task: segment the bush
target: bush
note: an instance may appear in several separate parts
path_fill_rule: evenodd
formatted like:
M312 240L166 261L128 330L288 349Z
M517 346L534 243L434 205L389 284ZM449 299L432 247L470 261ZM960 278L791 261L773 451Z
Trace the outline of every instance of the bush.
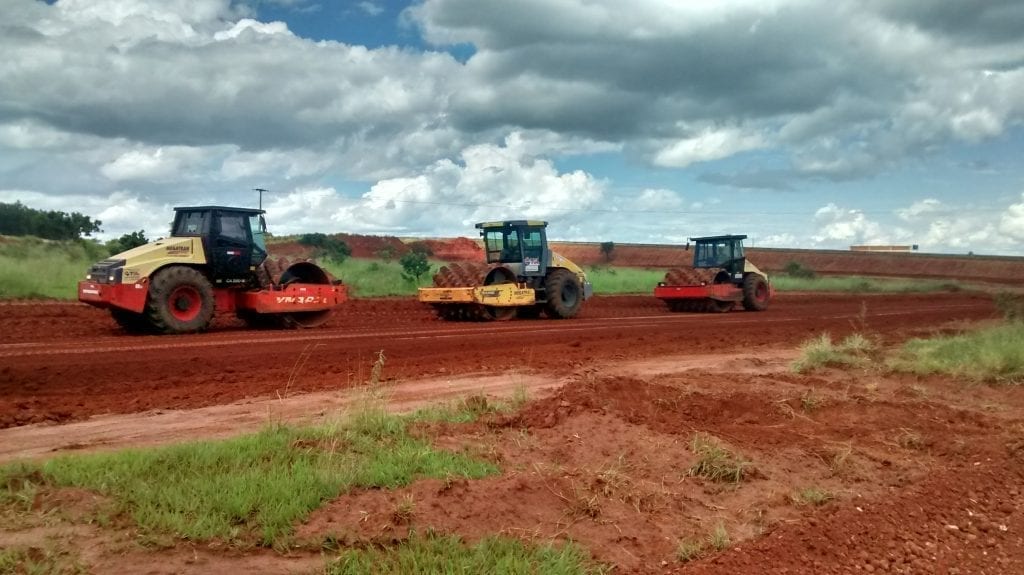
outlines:
M790 261L784 266L783 271L787 276L798 278L811 279L815 278L817 275L813 270L796 261Z
M421 276L430 271L430 265L425 254L411 251L402 256L400 263L404 271L402 275L405 280L411 283L418 283Z
M391 245L385 245L385 246L376 251L376 256L386 263L390 263L395 256L397 252L396 248Z
M145 244L150 243L146 237L143 230L139 230L131 233L122 235L120 238L106 242L105 246L112 256L114 255Z
M421 254L426 257L429 257L434 255L433 251L427 243L423 241L415 241L408 244L409 250L415 253Z
M1018 294L1007 292L999 292L994 297L994 304L1007 321L1024 321L1024 296Z
M336 262L341 263L351 255L351 249L345 241L338 238L321 233L308 233L299 237L298 242L300 244L314 248L314 256Z

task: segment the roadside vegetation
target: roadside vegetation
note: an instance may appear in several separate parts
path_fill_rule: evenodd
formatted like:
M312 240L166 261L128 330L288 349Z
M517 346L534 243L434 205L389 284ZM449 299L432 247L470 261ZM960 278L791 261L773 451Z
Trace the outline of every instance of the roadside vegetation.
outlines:
M1024 383L1024 296L1008 293L999 293L994 296L995 305L1005 317L1002 323L954 334L946 334L908 340L895 352L883 357L870 336L859 332L853 333L836 344L827 332L808 340L801 345L800 355L790 366L796 373L805 373L825 366L840 367L845 366L878 368L923 375L932 374L944 374L976 382L1018 384Z
M969 289L963 283L953 280L884 278L853 276L832 276L796 277L783 274L775 274L770 276L772 284L778 292L830 292L853 293L924 293L958 291Z
M588 280L592 283L595 294L651 294L658 282L663 280L665 275L665 269L649 269L622 267L604 266L591 266L585 269Z
M433 285L432 277L444 263L439 261L426 261L428 268L417 278L412 277L399 261L385 261L377 259L349 258L340 263L328 260L322 260L317 262L350 287L350 295L360 297L414 296L418 287L428 287Z
M495 464L468 455L435 449L413 429L418 424L474 421L482 416L517 409L526 401L525 388L517 391L510 400L493 402L480 395L431 406L401 417L386 410L386 393L378 384L384 360L381 355L366 391L342 422L328 426L300 428L272 424L259 433L222 441L203 441L158 448L60 457L39 463L17 463L0 466L0 518L10 522L38 511L37 497L46 490L67 487L83 488L104 496L88 520L102 527L113 527L129 518L137 528L138 543L150 546L174 546L179 540L224 542L235 548L253 545L285 550L293 546L293 527L321 504L353 488L395 489L421 478L477 479L499 472ZM325 556L324 573L330 575L468 573L522 574L545 573L572 575L598 574L608 572L577 544L528 543L498 534L470 544L455 536L435 534L429 531L382 545L346 546L329 537L320 544ZM0 551L0 573L69 573L88 572L75 556L56 550L11 547ZM411 520L416 511L411 498L397 505L394 516Z
M77 282L83 279L89 266L108 255L103 246L88 240L51 241L30 237L16 239L7 238L0 242L0 298L25 298L36 299L40 298L73 299L77 297Z
M0 468L0 505L9 506L32 500L31 493L42 487L75 487L89 489L110 498L114 507L109 513L131 517L144 536L154 540L177 538L200 541L218 539L241 545L275 546L287 543L293 524L325 501L353 488L394 488L406 485L418 478L478 478L498 472L493 463L438 449L410 433L411 418L388 414L379 402L369 400L341 423L328 427L302 428L274 425L259 433L224 441L204 441L151 449L61 457L41 463L11 464Z
M1017 321L965 333L913 339L905 343L897 355L889 361L888 366L894 370L919 374L946 374L978 382L1013 384L1024 384L1024 322Z

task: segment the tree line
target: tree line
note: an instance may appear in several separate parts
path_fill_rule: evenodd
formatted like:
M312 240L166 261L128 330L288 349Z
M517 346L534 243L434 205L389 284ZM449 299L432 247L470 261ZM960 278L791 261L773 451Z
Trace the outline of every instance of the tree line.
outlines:
M17 236L32 236L49 240L68 241L81 240L94 233L102 232L100 220L96 220L77 212L70 213L54 210L49 211L30 208L16 201L15 203L0 203L0 235ZM116 254L149 242L143 231L139 230L108 241L102 244L110 254Z
M18 202L12 204L0 202L0 235L25 236L29 235L52 240L75 240L101 231L102 222L77 212L68 213L56 210L47 211L30 208Z

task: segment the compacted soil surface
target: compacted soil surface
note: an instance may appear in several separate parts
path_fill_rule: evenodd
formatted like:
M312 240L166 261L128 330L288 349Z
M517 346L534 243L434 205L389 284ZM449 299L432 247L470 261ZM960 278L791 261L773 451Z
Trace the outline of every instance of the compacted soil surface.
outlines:
M856 331L877 342L883 355L909 338L955 332L997 318L989 296L950 293L894 296L781 295L765 313L673 314L648 297L596 297L574 321L521 320L499 323L448 323L406 300L355 300L322 329L290 332L248 331L226 316L209 333L171 337L125 335L101 311L69 304L0 305L0 461L230 434L259 428L269 417L316 422L346 408L384 352L383 381L396 411L464 395L480 406L525 389L530 399L514 411L489 414L472 423L420 423L413 431L438 446L491 460L501 473L480 480L418 480L404 488L355 490L328 501L298 524L286 549L238 547L222 541L144 541L125 517L94 520L103 498L83 490L40 489L26 514L5 510L0 549L16 547L94 573L318 573L340 548L395 544L415 532L451 533L471 542L495 534L540 543L573 541L612 573L911 573L1024 574L1024 389L886 372L879 364L795 374L790 367L801 343L826 331L837 339ZM735 474L715 478L702 466L702 444L725 454Z

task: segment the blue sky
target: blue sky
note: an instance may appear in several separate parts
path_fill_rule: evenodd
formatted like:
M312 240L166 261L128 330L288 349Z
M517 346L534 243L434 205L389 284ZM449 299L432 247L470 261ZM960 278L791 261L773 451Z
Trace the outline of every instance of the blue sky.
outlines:
M203 203L256 205L255 186L272 190L264 199L272 233L319 231L424 236L471 235L474 221L525 217L548 219L552 236L569 240L675 243L703 234L746 233L757 246L843 249L854 244L915 244L930 252L1024 255L1024 4L1008 0L986 2L739 0L706 3L639 0L627 5L614 0L453 0L328 2L313 0L10 0L0 27L0 46L9 64L0 68L0 201L82 212L102 220L106 237L142 228L151 236L163 235L172 206Z

